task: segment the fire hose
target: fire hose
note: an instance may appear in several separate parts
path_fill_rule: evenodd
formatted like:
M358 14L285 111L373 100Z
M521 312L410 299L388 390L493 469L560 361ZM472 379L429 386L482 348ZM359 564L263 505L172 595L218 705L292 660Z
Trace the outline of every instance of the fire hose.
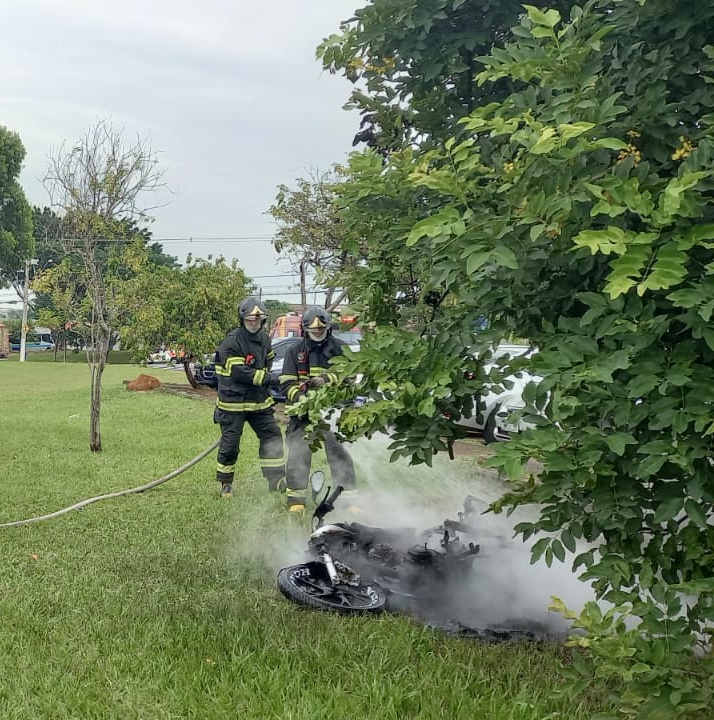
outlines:
M133 488L101 495L83 500L75 504L51 513L22 520L0 523L0 528L26 525L57 517L74 510L80 510L86 506L99 501L147 491L177 476L193 466L216 449L221 441L219 437L207 448L198 455L179 468L160 478L140 486Z

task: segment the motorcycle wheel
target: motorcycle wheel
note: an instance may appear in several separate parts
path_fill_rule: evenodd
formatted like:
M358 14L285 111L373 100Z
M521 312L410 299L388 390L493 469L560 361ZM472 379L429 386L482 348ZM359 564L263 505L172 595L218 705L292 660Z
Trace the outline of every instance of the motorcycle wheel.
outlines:
M355 586L344 584L332 586L325 565L317 561L282 568L277 575L277 585L283 595L297 604L344 614L379 613L385 610L386 596L379 587L360 584Z

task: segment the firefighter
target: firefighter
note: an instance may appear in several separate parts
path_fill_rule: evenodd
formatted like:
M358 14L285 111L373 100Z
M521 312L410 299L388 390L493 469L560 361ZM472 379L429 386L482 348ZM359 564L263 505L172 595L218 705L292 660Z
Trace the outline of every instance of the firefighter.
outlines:
M270 371L274 354L270 346L270 339L263 328L267 320L266 307L258 297L250 296L239 305L240 326L230 331L216 352L216 373L218 380L218 397L213 421L221 426L221 438L218 453L216 478L221 484L221 495L229 498L232 494L236 463L245 422L249 424L259 438L259 456L262 473L267 480L269 491L282 491L285 485L285 466L282 434L274 417L273 399L268 389L278 386L278 374Z
M330 316L325 309L315 306L307 309L302 318L303 339L288 350L284 361L280 382L288 404L296 404L312 390L338 379L330 370L329 365L332 358L342 354L344 342L332 336L332 325ZM292 415L289 420L286 436L288 452L286 480L288 509L292 512L304 510L312 456L309 442L304 435L309 419L306 415ZM324 445L334 485L342 485L346 492L354 491L356 486L354 466L348 451L330 431L324 434Z

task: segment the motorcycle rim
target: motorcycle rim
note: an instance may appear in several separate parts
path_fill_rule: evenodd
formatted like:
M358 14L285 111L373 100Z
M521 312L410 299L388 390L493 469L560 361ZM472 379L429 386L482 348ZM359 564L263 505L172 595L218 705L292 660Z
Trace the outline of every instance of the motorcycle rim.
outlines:
M381 589L373 585L360 584L355 586L342 584L333 587L323 563L311 562L287 567L280 570L277 577L278 588L284 596L300 605L346 614L379 613L385 609L386 597Z

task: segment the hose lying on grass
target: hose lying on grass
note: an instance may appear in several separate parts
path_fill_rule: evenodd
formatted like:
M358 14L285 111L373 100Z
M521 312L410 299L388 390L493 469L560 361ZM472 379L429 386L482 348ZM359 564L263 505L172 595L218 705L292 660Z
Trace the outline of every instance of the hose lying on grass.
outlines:
M116 492L101 495L83 500L73 505L51 513L27 519L12 522L0 523L0 528L25 525L60 516L74 510L79 510L88 505L99 501L145 491L153 488L177 476L197 463L217 448L220 442L220 438L218 438L205 450L184 465L168 474L160 478L141 486Z

